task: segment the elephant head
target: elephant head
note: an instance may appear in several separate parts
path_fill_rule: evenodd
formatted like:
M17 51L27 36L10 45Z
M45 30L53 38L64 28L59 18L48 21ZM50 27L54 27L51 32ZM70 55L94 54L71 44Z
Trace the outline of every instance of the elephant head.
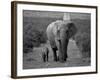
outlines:
M55 54L57 54L55 50L58 50L58 53L59 61L63 62L66 61L67 55L67 48L69 40L74 34L75 36L75 34L77 31L77 29L74 23L70 21L57 21L53 22L51 25L47 26L49 27L49 36L47 35L48 38L51 44L51 46L53 50L55 56L53 57L56 58L57 58L57 55ZM53 48L52 45L55 45ZM48 30L47 33L48 35ZM56 48L58 49L55 49Z

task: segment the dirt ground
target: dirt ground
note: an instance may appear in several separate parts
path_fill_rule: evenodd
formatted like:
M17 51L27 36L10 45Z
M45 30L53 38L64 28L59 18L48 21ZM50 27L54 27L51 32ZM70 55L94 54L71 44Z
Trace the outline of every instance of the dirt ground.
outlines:
M67 50L68 54L68 58L66 62L64 63L62 63L58 61L59 62L54 62L53 59L53 53L51 49L49 44L42 44L42 46L37 48L35 48L34 47L33 52L27 53L29 54L24 54L23 57L23 69L29 69L44 68L49 68L64 67L70 67L85 66L90 66L91 60L90 62L90 58L82 58L82 54L81 53L76 45L75 41L74 40L70 40L68 46L68 52ZM45 45L49 47L49 52L50 50L49 55L49 61L47 62L43 62L42 57L42 55L41 50L43 45Z

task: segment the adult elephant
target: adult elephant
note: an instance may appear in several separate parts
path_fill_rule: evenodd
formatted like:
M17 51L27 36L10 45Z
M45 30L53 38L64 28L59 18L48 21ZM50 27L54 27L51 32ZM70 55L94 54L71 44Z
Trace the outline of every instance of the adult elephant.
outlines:
M72 21L64 20L66 21L62 20L64 21L60 20L56 20L58 21L53 22L50 24L48 26L46 31L48 40L49 40L51 47L53 51L54 61L60 60L58 61L63 62L65 62L68 56L67 55L67 48L69 40L77 31L77 29L75 25Z

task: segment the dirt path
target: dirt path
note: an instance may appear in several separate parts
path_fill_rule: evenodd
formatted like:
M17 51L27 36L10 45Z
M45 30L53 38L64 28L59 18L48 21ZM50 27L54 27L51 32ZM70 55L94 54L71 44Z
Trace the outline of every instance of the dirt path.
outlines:
M67 67L82 66L89 66L90 64L90 59L86 58L82 58L81 53L77 47L75 41L74 40L70 40L68 46L68 59L65 63L55 62L53 60L53 53L51 49L49 44L46 44L46 46L48 46L50 51L49 54L49 61L45 63L42 61L41 52L41 47L37 48L34 48L33 52L30 53L26 55L24 55L23 64L23 68L26 69L41 68L47 68L62 67Z

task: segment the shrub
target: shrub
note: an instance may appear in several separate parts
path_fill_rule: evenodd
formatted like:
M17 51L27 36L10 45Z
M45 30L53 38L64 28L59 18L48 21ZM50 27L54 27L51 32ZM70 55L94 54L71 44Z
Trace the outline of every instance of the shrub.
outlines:
M45 32L41 31L37 30L39 29L33 28L35 27L31 24L26 25L28 26L23 26L25 27L23 37L23 52L25 53L29 53L27 52L32 51L33 48L36 47L40 46L41 43L45 43L46 41L46 39ZM33 27L32 28L32 26L33 26Z
M40 43L46 43L47 39L47 37L46 32L42 31L40 31L41 36L40 41Z
M90 34L85 32L83 33L78 33L75 37L76 43L79 49L82 53L82 56L85 57L90 57L91 55L91 45Z

